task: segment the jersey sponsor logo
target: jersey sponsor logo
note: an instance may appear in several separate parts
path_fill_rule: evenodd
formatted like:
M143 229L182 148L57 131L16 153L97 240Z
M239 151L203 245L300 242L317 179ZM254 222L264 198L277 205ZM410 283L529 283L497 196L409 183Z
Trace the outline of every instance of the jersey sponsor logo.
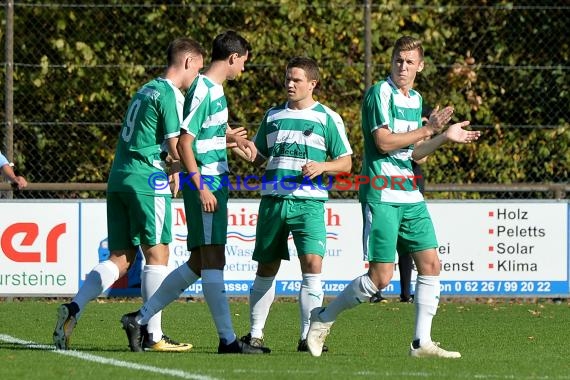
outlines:
M287 143L283 142L284 143L278 143L274 145L273 150L271 155L275 157L288 157L306 159L307 157L307 153L299 144L295 142L291 143Z
M216 135L218 137L225 137L226 135L226 125L219 125L217 130ZM224 146L225 148L225 143Z

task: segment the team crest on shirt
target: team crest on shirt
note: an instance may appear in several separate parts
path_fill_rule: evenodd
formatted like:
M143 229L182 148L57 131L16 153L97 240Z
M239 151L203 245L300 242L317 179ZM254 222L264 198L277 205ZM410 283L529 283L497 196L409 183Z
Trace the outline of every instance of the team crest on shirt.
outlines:
M303 135L306 137L308 137L312 135L314 128L312 125L305 125L307 128L303 131Z

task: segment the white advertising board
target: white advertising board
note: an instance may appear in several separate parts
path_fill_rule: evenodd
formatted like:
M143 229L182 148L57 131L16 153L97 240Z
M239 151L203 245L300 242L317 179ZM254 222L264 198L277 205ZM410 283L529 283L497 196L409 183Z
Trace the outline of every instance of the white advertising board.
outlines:
M46 203L42 202L24 203L10 203L1 203L0 232L0 295L49 295L70 294L76 292L78 281L78 263L80 251L79 240L79 216L77 203Z
M428 206L434 222L439 243L438 251L442 264L441 279L442 295L489 296L557 296L570 294L569 275L568 202L522 202L429 202ZM74 295L89 271L99 262L108 257L106 218L106 205L104 201L59 202L43 201L39 202L3 202L0 220L1 246L0 265L0 295ZM338 294L355 277L365 272L366 264L363 260L361 239L362 225L360 205L351 201L343 202L329 201L326 206L327 251L323 269L323 278L326 296ZM258 266L251 258L255 244L258 201L236 201L229 202L225 279L228 295L248 295ZM186 249L187 220L181 199L173 202L173 236L169 266L173 269L187 261L189 254ZM295 296L299 292L301 276L295 248L290 237L289 242L291 261L283 262L277 278L277 295ZM140 295L140 270L142 259L141 255L126 277L119 280L106 294L112 295ZM383 293L396 296L400 290L397 266L393 280ZM197 282L185 291L185 296L201 296L201 283Z
M495 202L456 202L454 203L428 203L440 245L439 250L442 267L441 274L442 294L467 295L559 295L568 293L569 268L568 257L568 209L566 203L518 202L499 203Z

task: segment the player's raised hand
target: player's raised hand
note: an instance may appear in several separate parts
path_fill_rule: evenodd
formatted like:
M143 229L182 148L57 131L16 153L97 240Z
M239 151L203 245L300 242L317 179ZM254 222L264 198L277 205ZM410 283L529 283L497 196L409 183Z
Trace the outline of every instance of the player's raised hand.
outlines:
M439 105L434 108L434 109L430 115L428 122L426 123L426 127L430 128L436 133L440 133L450 120L453 114L454 110L453 106L448 106L439 111Z
M463 143L467 144L476 141L480 137L481 133L480 131L473 131L462 129L471 123L468 121L464 121L462 122L453 124L444 132L446 137L448 141L459 143Z

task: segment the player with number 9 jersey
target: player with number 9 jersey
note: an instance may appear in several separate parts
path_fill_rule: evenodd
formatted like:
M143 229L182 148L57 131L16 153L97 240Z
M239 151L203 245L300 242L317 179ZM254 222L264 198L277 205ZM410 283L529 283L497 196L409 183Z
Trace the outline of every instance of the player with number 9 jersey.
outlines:
M190 38L181 37L173 40L166 50L167 65L163 76L152 80L139 88L130 101L120 130L114 160L109 177L106 197L108 245L109 256L93 268L87 275L78 292L70 303L60 305L53 340L57 349L68 349L71 335L79 318L88 302L110 289L117 280L134 274L128 271L136 266L138 252L142 252L145 260L139 274L141 287L140 291L144 301L150 299L171 270L168 266L169 256L169 244L172 240L172 198L168 174L174 178L179 170L178 154L176 150L182 117L183 96L182 91L187 90L203 66L204 50L199 43ZM137 347L129 340L131 350L141 351L145 348L154 351L182 352L192 349L192 344L175 342L163 333L161 323L161 313L148 320L146 334ZM169 163L168 172L166 166L167 158Z
M164 142L168 139L179 135L182 118L182 109L184 102L184 97L182 93L170 80L162 78L156 78L147 83L137 91L130 103L122 125L114 160L108 182L108 192L134 192L140 194L169 196L171 194L167 178L164 159L167 152ZM176 107L171 106L176 103Z

